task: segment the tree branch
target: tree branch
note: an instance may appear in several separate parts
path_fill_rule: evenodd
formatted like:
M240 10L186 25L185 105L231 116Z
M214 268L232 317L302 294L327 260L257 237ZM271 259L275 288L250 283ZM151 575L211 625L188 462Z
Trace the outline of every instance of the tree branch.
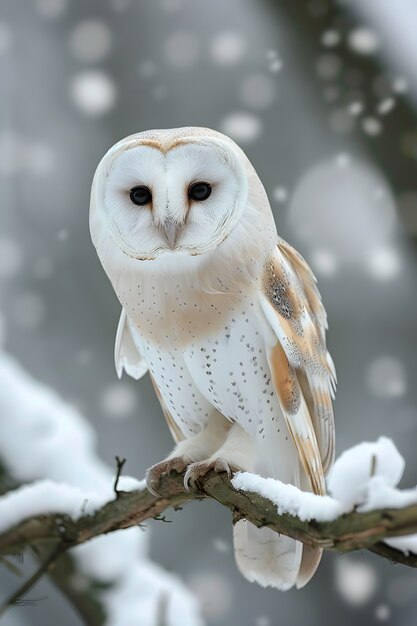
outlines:
M361 549L367 549L392 561L417 567L417 555L407 555L383 543L384 538L417 533L417 504L398 509L383 509L364 513L355 511L342 515L333 521L319 522L315 520L305 521L289 514L278 514L276 505L258 493L239 491L233 487L227 475L212 471L198 481L197 488L188 492L183 488L183 475L173 472L168 475L163 475L157 488L160 497L153 496L146 488L129 492L118 491L118 497L90 515L85 514L76 520L61 514L40 515L24 521L0 536L0 554L10 554L27 545L46 541L59 540L67 549L83 543L96 536L137 525L148 519L159 517L169 506L177 510L183 504L189 501L208 497L214 499L232 511L234 524L241 519L246 519L259 527L267 526L279 533L301 541L306 544L334 551L345 552Z
M77 568L73 556L69 553L63 553L68 548L59 541L58 548L55 539L51 541L32 542L33 552L40 566L30 578L9 598L4 601L0 607L0 617L6 610L19 602L23 596L29 592L45 572L53 582L67 598L87 626L103 626L105 622L105 612L99 597L98 582L88 578L81 589L76 583ZM19 487L17 483L7 474L0 461L0 496ZM0 564L4 564L16 575L22 574L19 568L5 559L0 557ZM10 551L15 556L19 555L23 562L23 551L30 542L22 541L22 549Z

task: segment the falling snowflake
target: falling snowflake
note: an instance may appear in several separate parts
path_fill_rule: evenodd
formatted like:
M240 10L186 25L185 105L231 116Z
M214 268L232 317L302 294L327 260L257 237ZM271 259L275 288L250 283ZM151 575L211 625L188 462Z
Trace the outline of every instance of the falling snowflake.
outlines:
M213 40L210 47L210 53L213 60L220 65L233 65L239 62L242 58L246 49L246 44L244 38L238 33L231 31L229 32L224 32L217 35Z
M375 612L375 616L378 621L386 621L390 618L391 614L391 611L389 607L385 604L381 604L376 607Z
M380 121L376 117L368 116L362 120L362 126L363 130L368 136L375 137L381 133L382 129L382 125Z
M381 357L372 362L367 373L367 381L369 389L375 396L383 398L397 398L403 396L406 391L406 379L405 370L400 361L392 357Z
M25 151L25 165L27 170L34 175L39 176L43 176L51 173L55 167L56 157L52 148L46 144L39 142L35 142L31 143L27 143Z
M309 261L315 273L325 276L329 277L334 276L337 272L338 268L338 264L336 256L330 252L326 250L322 249L313 250L309 256Z
M253 141L259 137L262 130L262 124L259 118L252 114L244 112L234 112L224 118L220 125L223 132L237 141L244 143Z
M101 399L101 405L106 414L112 417L123 418L131 415L137 405L137 397L131 386L123 383L115 383L106 388Z
M156 71L156 63L153 61L148 59L141 61L138 65L138 75L142 78L149 78L155 75Z
M10 50L12 42L13 36L12 38L12 33L9 27L5 22L1 21L0 24L0 54L5 54Z
M192 66L197 62L200 52L200 47L198 38L192 32L184 31L179 31L172 34L167 41L165 45L165 54L169 63L179 68L188 68Z
M285 202L288 198L288 191L285 187L279 186L274 189L272 194L275 201L280 202L280 203Z
M74 29L71 34L69 43L71 51L74 57L79 61L92 63L100 61L106 57L110 51L112 43L112 38L111 33L108 27L104 22L94 19L89 19L78 24Z
M37 329L41 324L45 316L45 306L41 298L38 294L30 292L26 292L17 295L12 303L12 308L13 322L25 330L31 331Z
M0 238L0 278L10 278L16 275L22 267L23 261L23 253L21 248L15 240L8 238Z
M188 585L193 593L197 596L204 615L211 620L218 620L228 615L232 609L233 603L233 594L229 579L217 572L200 572L194 574L190 580Z
M343 555L336 563L336 586L339 593L346 602L353 606L360 606L366 604L372 597L375 593L377 588L377 577L374 568L364 562L357 562Z
M38 14L47 19L55 19L61 17L64 13L66 9L68 4L68 0L35 0L35 7Z
M262 74L253 74L245 79L240 89L242 101L246 106L257 109L264 109L271 105L274 100L275 94L275 85L273 81L269 76Z
M44 280L49 278L53 273L53 264L51 260L47 257L43 257L33 262L33 271L34 275L37 279Z
M74 78L71 84L70 91L73 101L80 111L91 116L97 116L105 113L112 109L116 101L117 94L115 85L113 81L106 73L99 71L87 71L79 74Z
M19 136L13 130L4 130L0 135L0 174L7 176L12 176L20 170L24 162L24 151Z
M217 552L225 554L230 552L231 550L231 545L227 542L222 539L216 537L213 541L213 547Z
M321 42L324 47L334 47L338 45L340 43L341 39L340 33L336 30L328 30L323 33L321 38Z
M375 32L367 28L359 27L349 32L348 43L351 49L358 54L363 55L369 55L375 53L379 47L379 41Z
M395 78L392 84L392 88L395 93L399 94L403 94L407 92L409 87L408 82L404 77L400 76Z
M388 247L378 248L372 251L369 258L369 270L372 276L382 281L392 280L398 277L401 273L402 265L400 257L396 249Z
M386 115L392 111L395 106L395 99L391 97L385 99L378 104L377 111L380 115Z
M349 102L348 109L349 114L355 117L360 115L363 111L364 110L364 106L362 102L358 101L354 101L350 103Z
M336 78L339 74L342 67L342 63L340 58L336 54L330 53L325 53L320 56L317 61L316 66L316 70L319 77L324 80L332 80Z

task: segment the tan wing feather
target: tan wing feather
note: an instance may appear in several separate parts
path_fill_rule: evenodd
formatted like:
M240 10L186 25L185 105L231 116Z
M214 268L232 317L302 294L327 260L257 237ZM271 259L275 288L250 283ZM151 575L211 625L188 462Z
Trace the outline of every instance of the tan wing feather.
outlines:
M280 403L288 428L298 452L299 457L314 493L321 494L325 493L324 473L323 471L320 452L308 408L304 399L294 370L291 366L279 340L272 349L269 355L269 361L274 385L279 397Z
M304 258L291 246L281 239L277 247L284 257L290 270L290 277L292 269L298 284L300 297L305 296L304 303L307 312L315 327L316 339L313 332L313 342L326 360L320 372L314 372L307 368L297 368L297 375L309 408L317 435L321 451L324 470L326 474L333 464L335 451L334 438L334 421L332 401L336 386L337 379L333 362L325 344L325 331L328 326L326 313L317 286L315 277Z
M316 285L314 276L304 259L290 246L281 240L274 256L266 266L263 283L264 293L263 306L265 314L279 341L271 350L270 361L274 380L288 425L303 464L314 490L318 488L318 482L324 484L324 479L315 479L312 474L318 466L318 458L320 459L321 473L326 473L331 467L334 457L334 426L332 400L336 381L334 367L325 345L326 314ZM282 375L285 371L291 373L291 384L294 394L300 395L299 406L296 414L291 414L285 406L285 388L282 383ZM304 429L304 433L301 437L297 429Z

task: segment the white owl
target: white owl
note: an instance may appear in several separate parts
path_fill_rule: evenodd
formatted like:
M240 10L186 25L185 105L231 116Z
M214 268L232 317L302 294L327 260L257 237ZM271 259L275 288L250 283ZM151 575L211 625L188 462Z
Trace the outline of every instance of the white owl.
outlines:
M278 235L264 187L245 154L230 138L207 128L182 128L138 133L125 138L110 149L99 164L92 186L90 221L92 239L101 262L123 307L116 338L115 357L119 377L123 369L137 380L148 371L176 444L169 457L148 471L148 486L152 490L162 472L188 468L185 475L186 486L212 468L219 471L237 468L284 481L319 494L325 494L325 476L334 460L334 424L332 406L336 374L325 344L326 315L311 271L301 256ZM244 520L234 526L235 555L240 570L248 580L283 589L306 584L317 568L322 552L264 528L259 529Z

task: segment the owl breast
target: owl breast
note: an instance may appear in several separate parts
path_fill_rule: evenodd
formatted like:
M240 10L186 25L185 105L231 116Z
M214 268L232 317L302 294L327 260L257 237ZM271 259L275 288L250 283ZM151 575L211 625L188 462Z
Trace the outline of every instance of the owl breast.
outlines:
M136 335L138 347L147 362L151 373L174 419L186 437L196 434L206 423L216 409L231 421L239 423L250 435L261 440L267 438L274 430L274 436L288 440L288 434L274 389L266 354L266 342L268 338L268 328L255 300L246 298L241 300L222 325L217 325L211 333L206 332L192 337L183 348L165 348L142 336Z
M240 274L235 268L232 276L220 276L221 272L203 272L193 275L189 280L176 276L152 276L139 280L134 276L121 282L115 287L121 303L126 309L132 322L140 330L140 336L151 344L155 344L165 349L175 348L184 350L204 338L216 335L226 326L237 311L242 310L248 297L256 298L258 280L246 274Z

